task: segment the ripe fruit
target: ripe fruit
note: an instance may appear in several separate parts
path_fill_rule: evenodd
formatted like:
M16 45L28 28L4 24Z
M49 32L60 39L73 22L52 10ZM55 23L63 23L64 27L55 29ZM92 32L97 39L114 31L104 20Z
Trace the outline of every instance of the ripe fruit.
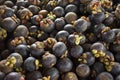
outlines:
M58 70L62 73L68 72L72 69L73 65L72 61L68 58L62 58L58 60L57 65Z
M51 68L56 64L57 60L56 56L48 52L44 52L46 53L42 56L42 63L43 67L47 68Z
M63 75L63 80L78 80L78 79L77 75L73 72L69 72Z
M76 72L79 77L84 78L85 78L90 75L90 69L88 65L84 64L79 64L76 68Z
M81 32L81 33L85 32L88 28L88 24L86 20L79 18L81 19L76 20L74 23L75 31L77 32Z
M29 57L24 61L23 66L25 70L30 72L33 71L40 69L39 68L39 61L33 57Z
M72 23L77 20L77 14L73 12L69 12L65 15L65 19L68 24Z
M12 32L14 29L15 31L15 29L17 26L17 24L15 20L10 17L6 17L8 18L4 18L2 21L2 27L9 32Z
M101 73L97 76L96 80L114 80L113 76L109 73L107 72L103 72Z
M60 57L64 55L66 53L67 49L66 45L62 42L56 42L58 43L54 44L53 49L52 47L53 53L56 55L54 56Z
M79 58L82 54L83 52L83 48L82 47L78 45L79 46L74 46L72 47L70 52L71 56L75 58Z
M60 17L64 16L65 12L64 13L64 8L63 8L59 6L58 6L54 8L53 11L53 13L57 16L55 17Z
M45 20L44 18L41 22L40 20L40 29L47 33L49 33L53 31L54 30L54 26L55 26L54 22L50 19L45 18Z
M12 72L8 74L7 75L4 80L21 80L21 74L16 72Z
M58 80L60 75L58 70L56 69L58 68L53 68L55 67L51 68L50 68L45 71L45 77L43 77L43 78L47 77L45 78L50 77L50 80Z
M55 37L57 40L58 41L66 43L67 41L67 37L68 39L69 33L67 31L63 30L62 30L58 32L57 33Z
M27 37L29 33L29 32L26 26L22 25L18 25L20 26L17 26L14 32L14 37L21 37L19 36Z

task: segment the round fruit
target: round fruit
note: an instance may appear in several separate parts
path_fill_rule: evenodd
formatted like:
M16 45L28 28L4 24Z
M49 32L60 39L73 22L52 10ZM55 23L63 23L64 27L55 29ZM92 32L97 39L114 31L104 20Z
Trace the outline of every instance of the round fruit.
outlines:
M56 64L57 60L56 56L48 52L46 52L42 57L42 63L43 67L47 68L51 68Z
M97 76L96 80L114 80L113 76L109 73L107 72L103 72L101 73Z
M64 75L62 76L64 76L63 79L64 80L78 80L78 79L77 75L73 72L69 72Z
M17 26L17 23L10 17L8 17L2 20L2 26L6 31L10 32L14 31Z
M29 33L29 32L26 26L22 25L21 25L17 26L17 27L14 32L14 37L21 37L19 36L27 37Z
M53 49L52 47L53 53L56 55L54 56L60 57L66 53L67 49L66 45L62 42L56 42L58 43L54 44Z
M65 12L64 13L64 8L63 8L59 6L58 6L54 8L53 11L53 13L57 16L55 17L60 17L64 16Z
M50 80L58 80L60 75L58 70L56 69L58 68L53 68L55 67L51 68L50 68L45 71L45 77L42 78L49 77L50 75Z
M68 24L72 23L77 20L77 14L73 12L69 12L65 15L65 19Z
M72 69L73 65L73 62L68 58L62 58L60 59L59 59L56 65L57 65L58 70L62 73L68 72Z
M4 80L21 80L21 74L16 72L12 72L8 74L7 74Z
M90 75L90 69L88 65L84 64L79 64L76 68L76 72L79 77L85 78Z
M82 47L78 45L79 46L74 46L72 47L70 52L71 56L75 58L79 58L82 54L83 52L83 48Z
M39 68L39 60L38 60L33 57L29 57L24 61L23 66L25 70L30 72L33 71L40 69Z

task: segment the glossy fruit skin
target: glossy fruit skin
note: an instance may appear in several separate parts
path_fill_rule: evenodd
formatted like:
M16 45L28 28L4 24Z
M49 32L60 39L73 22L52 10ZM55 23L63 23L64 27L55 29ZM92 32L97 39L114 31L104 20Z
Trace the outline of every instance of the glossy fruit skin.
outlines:
M56 56L48 52L46 52L42 57L42 63L43 67L47 68L51 68L56 64L57 60Z
M66 12L65 19L68 24L72 23L77 20L77 14L73 12L68 12L67 14Z
M107 18L105 18L104 23L105 25L110 26L112 23L113 25L114 19L114 15L110 13L109 13Z
M35 80L42 79L42 75L40 71L31 71L33 72L28 72L26 75L26 79L24 80Z
M88 65L84 64L79 64L76 68L76 72L78 76L82 78L87 78L85 77L89 76L90 72L90 69Z
M73 25L69 24L67 24L64 26L64 30L65 30L70 34L74 33L75 29L74 29Z
M113 29L111 30L115 32L115 34L118 34L120 31L120 29Z
M15 31L15 29L17 26L16 22L10 17L8 17L2 20L2 27L9 32L12 32L14 29Z
M80 54L81 56L83 52L83 48L82 47L78 45L79 46L74 46L72 47L70 52L71 56L75 58L79 58L80 56Z
M10 73L6 76L4 80L20 80L21 76L21 74L16 72L12 72Z
M66 13L71 12L77 12L77 6L73 4L70 4L65 7L65 11Z
M29 35L32 37L37 38L37 34L39 30L38 31L38 26L37 26L33 25L35 26L31 26L27 29L29 29Z
M69 72L63 75L63 80L78 80L78 79L77 75L73 72Z
M102 31L106 26L104 24L100 23L101 24L94 25L94 31L95 35L97 35L101 33Z
M15 75L11 77L17 77L17 80L114 80L120 77L120 16L119 18L120 9L119 0L0 0L0 58L0 80L14 80L15 79L10 79L8 75L13 72L20 74L19 78ZM102 78L101 76L102 73Z
M3 19L4 18L11 17L15 15L13 10L12 9L12 8L5 6L0 6L0 10L2 8L4 11L5 12L1 15Z
M115 37L115 33L111 30L110 31L104 32L102 35L102 39L105 41L109 43L114 41Z
M62 58L58 60L57 65L58 70L62 73L68 72L72 69L73 65L73 62L68 58Z
M36 59L33 57L29 57L24 61L23 66L25 70L30 72L33 71L37 70L36 66L37 68L37 65L35 63Z
M88 27L88 25L87 21L86 21L83 19L78 19L77 22L76 20L74 24L75 28L76 33L77 32L81 32L82 33L86 31Z
M31 20L30 19L33 15L33 14L29 9L25 8L24 8L20 10L19 9L18 14L19 17L22 21L23 24L25 19L25 23L27 20Z
M24 1L17 1L16 4L18 8L19 10L20 8L21 7L26 7L26 2Z
M27 8L35 15L39 12L40 8L39 7L34 5L31 5Z
M92 22L96 24L102 23L103 22L105 18L105 14L102 12L100 12L96 14L92 14L90 19L91 19Z
M11 1L6 1L5 0L4 5L8 5L7 6L12 8L14 5L15 4Z
M117 62L115 62L113 66L111 71L109 72L114 76L116 76L120 74L120 64Z
M105 51L106 55L110 57L113 62L115 60L114 55L115 54L109 51Z
M64 13L64 8L63 8L59 6L58 6L54 8L53 11L53 13L57 16L55 17L60 17L64 16L65 12Z
M76 45L75 41L76 43L76 39L74 34L70 34L68 37L68 41L69 45L75 46Z
M43 17L42 15L40 19L39 15L35 15L31 17L31 23L34 25L39 25L40 23L39 22Z
M17 26L14 32L14 37L21 37L19 36L27 37L29 33L29 32L26 26L22 25L18 25L20 26Z
M62 31L57 32L56 37L55 35L56 40L62 42L66 43L67 39L69 35L70 34L66 31L64 30L60 30Z
M64 7L68 5L69 1L67 0L58 0L58 5Z
M55 24L55 29L60 30L62 30L66 23L64 19L62 18L56 18L54 22Z
M48 12L47 10L40 10L38 13L38 15L42 15L44 19L45 17L46 19Z
M49 1L46 5L45 9L46 7L46 10L51 11L57 6L57 1Z
M107 72L103 72L101 73L97 76L96 80L114 80L113 76L109 73Z
M83 44L86 42L86 38L85 35L81 34L80 35L78 34L73 34L75 33L71 34L68 36L68 42L70 46L82 45Z
M95 62L95 63L92 68L92 72L91 70L92 74L92 76L95 77L99 74L105 71L105 68L103 63L99 62Z
M14 53L16 52L12 53L6 58L9 60L9 58L15 57L16 61L15 65L14 63L14 68L17 68L21 66L23 62L23 60L22 56L18 53Z
M91 50L93 50L93 49L105 51L106 50L105 46L101 43L99 42L95 42L97 43L93 43L91 46Z
M40 58L43 53L45 52L44 49L44 43L42 42L38 42L40 41L33 43L30 47L30 52L31 56L35 57L36 58Z
M56 69L58 68L53 67L48 69L45 71L45 76L50 76L50 80L58 80L60 75L58 70Z
M21 44L17 46L16 46L14 51L18 53L22 56L24 60L29 56L29 47L28 49L27 45Z
M52 49L53 52L55 56L60 57L65 53L67 49L66 45L62 42L58 42L55 44L54 45Z

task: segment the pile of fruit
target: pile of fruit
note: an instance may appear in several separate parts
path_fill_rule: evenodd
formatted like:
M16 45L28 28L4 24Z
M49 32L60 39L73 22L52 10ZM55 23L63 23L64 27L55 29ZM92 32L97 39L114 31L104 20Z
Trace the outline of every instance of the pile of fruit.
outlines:
M120 0L0 0L0 80L120 80Z

